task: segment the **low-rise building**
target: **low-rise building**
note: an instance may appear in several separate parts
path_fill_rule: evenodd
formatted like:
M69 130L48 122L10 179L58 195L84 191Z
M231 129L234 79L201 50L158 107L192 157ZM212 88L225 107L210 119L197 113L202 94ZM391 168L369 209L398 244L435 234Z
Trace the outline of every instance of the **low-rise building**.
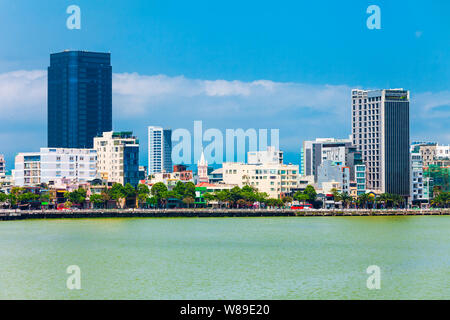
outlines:
M189 182L194 182L194 179L192 170L187 170L187 166L183 165L173 165L173 172L162 172L150 174L147 180L147 184L152 185L156 183L161 182L170 188L173 187L180 181L184 183Z
M297 165L279 163L278 161L261 162L262 157L259 157L260 161L254 164L250 164L231 162L227 162L223 163L223 168L222 172L223 176L223 181L225 184L236 185L242 188L242 187L246 185L254 187L260 192L265 192L272 198L279 198L286 194L290 194L292 190L298 187L299 166Z

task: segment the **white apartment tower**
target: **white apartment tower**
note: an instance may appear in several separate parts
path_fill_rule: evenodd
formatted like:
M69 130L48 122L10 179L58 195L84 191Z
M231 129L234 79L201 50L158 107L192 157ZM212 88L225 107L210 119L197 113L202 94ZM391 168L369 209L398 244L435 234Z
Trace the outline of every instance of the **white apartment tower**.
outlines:
M149 174L165 172L172 172L172 160L171 156L172 150L172 143L171 139L172 131L169 129L163 129L162 127L150 126L148 128L148 172Z

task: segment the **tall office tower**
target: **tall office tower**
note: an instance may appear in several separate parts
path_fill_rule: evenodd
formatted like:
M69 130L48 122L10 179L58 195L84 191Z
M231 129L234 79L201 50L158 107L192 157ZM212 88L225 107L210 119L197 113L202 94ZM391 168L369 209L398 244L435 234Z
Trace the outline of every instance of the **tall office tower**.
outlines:
M48 147L75 148L93 148L93 138L105 132L112 130L112 68L110 62L110 53L103 53L79 51L66 51L50 55L50 65L48 69Z
M367 188L373 190L401 195L405 197L409 197L410 183L409 126L409 91L401 89L365 90L352 89L352 139L354 144L362 154L367 170Z
M148 168L149 174L164 172L172 172L172 131L169 129L164 129L160 127L150 126L148 128Z

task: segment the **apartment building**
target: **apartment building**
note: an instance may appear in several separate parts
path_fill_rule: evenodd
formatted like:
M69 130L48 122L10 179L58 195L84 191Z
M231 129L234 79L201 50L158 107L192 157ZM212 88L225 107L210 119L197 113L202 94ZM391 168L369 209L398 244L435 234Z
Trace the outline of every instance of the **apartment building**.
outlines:
M222 173L223 175L223 183L230 185L238 185L240 188L246 185L254 187L260 192L266 192L272 198L279 198L285 194L289 193L298 186L299 169L299 165L286 164L280 163L279 159L275 159L269 156L273 150L269 148L269 150L260 152L259 156L253 155L259 160L253 162L253 164L230 162L223 163ZM263 155L265 151L267 154Z
M98 159L97 164L97 170L102 180L112 183L120 183L124 185L128 183L134 186L138 184L140 179L139 164L139 140L130 132L111 132L104 132L102 136L94 138L94 148L97 152Z
M43 183L54 183L59 180L64 179L70 180L76 182L84 183L95 179L97 175L97 155L96 150L92 149L58 148L41 148L39 152L19 153L15 158L15 169L13 170L14 184L18 186L31 186Z
M149 174L164 172L172 172L172 160L171 156L172 152L172 131L169 129L163 129L162 127L150 126L148 128L148 166Z
M411 194L410 195L410 202L414 204L414 203L418 203L429 200L428 197L428 192L425 192L426 185L424 180L427 179L423 175L423 162L422 155L418 152L411 152L411 173L410 184L411 182L410 190Z

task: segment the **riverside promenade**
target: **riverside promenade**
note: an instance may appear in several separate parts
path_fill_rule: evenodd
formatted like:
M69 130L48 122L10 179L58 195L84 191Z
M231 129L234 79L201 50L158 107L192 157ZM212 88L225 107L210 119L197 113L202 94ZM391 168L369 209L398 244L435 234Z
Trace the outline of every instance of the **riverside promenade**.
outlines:
M333 209L335 210L325 209L295 210L289 209L95 209L73 210L10 210L0 209L0 220L49 219L76 218L121 218L144 217L148 218L187 217L268 217L286 216L311 217L336 216L406 216L441 215L450 215L450 208L445 209Z

